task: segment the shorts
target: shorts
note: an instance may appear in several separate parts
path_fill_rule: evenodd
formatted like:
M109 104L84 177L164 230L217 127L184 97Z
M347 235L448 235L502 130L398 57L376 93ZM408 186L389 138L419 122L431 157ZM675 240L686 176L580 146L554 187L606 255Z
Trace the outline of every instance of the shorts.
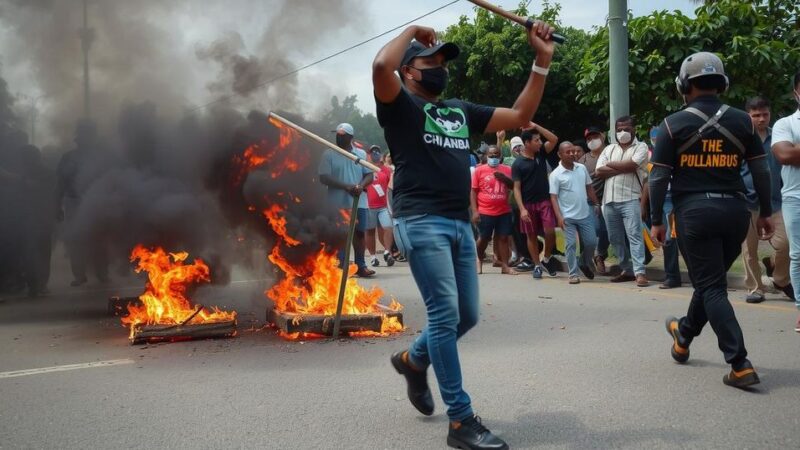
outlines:
M384 207L382 208L370 208L368 211L366 223L366 229L371 230L377 228L378 223L383 229L392 228L392 220L388 211L388 208Z
M478 224L479 233L481 238L486 239L490 239L494 233L499 236L509 236L512 232L512 218L511 213L507 213L496 216L480 215L480 221Z
M543 201L532 203L525 203L524 205L531 219L531 223L520 219L520 231L530 236L537 236L544 233L546 229L554 229L556 225L555 215L550 200L541 200Z

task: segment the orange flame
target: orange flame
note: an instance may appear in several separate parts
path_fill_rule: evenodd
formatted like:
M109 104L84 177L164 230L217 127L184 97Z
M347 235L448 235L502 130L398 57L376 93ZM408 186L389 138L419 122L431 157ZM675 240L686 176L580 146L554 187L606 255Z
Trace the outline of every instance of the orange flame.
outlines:
M300 314L335 315L342 273L335 253L321 244L321 248L316 254L308 256L303 263L294 264L286 259L281 252L284 248L300 245L301 241L289 235L284 214L288 204L301 203L301 199L289 193L281 192L276 194L280 200L261 212L279 239L267 257L284 275L282 279L265 293L274 302L276 311ZM240 167L244 167L241 177L256 167L268 166L271 178L277 178L287 172L295 172L304 168L310 160L309 154L298 146L301 134L270 116L269 122L280 130L278 145L270 147L263 141L251 151L245 151ZM348 278L345 288L342 314L383 314L382 330L378 333L372 332L350 333L359 336L385 336L405 329L396 317L388 317L387 312L402 310L402 305L393 299L388 307L378 304L384 294L378 286L367 289L358 284L357 280ZM314 336L304 333L280 334L289 339ZM345 209L340 212L346 224L350 221L349 211ZM348 268L350 276L356 272L357 267L353 265Z
M280 282L267 291L267 296L275 303L275 310L299 314L335 315L342 273L337 256L323 247L319 252L299 267L291 265L281 254L279 245L275 245L268 258L286 275ZM348 278L345 289L342 314L346 315L351 314L385 313L387 309L391 311L400 311L404 307L394 299L387 308L378 303L385 293L377 286L367 289L358 284L356 279ZM394 317L388 317L384 314L381 333L367 332L350 333L355 336L382 336L402 331L405 327ZM284 338L297 339L301 337L314 337L313 335L296 333L280 333ZM354 275L357 270L356 265L349 265L349 276Z
M307 150L298 146L300 134L295 130L285 126L279 121L269 118L270 122L279 129L279 136L278 145L274 145L265 139L246 148L242 155L234 156L234 164L237 170L233 178L234 185L238 186L242 183L249 172L263 166L269 166L271 179L277 178L286 172L296 172L304 168L311 161Z
M130 328L131 338L133 338L135 330L139 325L153 325L157 324L170 325L189 323L207 323L235 320L236 312L221 311L217 307L203 308L198 312L186 296L187 287L193 283L210 282L209 267L201 259L195 259L192 264L183 264L188 257L188 252L167 253L160 247L152 251L138 244L132 251L130 259L137 262L136 273L146 271L148 275L145 291L139 298L142 302L142 306L128 305L128 316L122 318L122 324Z
M288 246L295 246L300 244L301 242L289 236L286 227L287 222L285 217L280 215L286 208L276 204L272 204L271 207L263 212L264 215L275 232Z

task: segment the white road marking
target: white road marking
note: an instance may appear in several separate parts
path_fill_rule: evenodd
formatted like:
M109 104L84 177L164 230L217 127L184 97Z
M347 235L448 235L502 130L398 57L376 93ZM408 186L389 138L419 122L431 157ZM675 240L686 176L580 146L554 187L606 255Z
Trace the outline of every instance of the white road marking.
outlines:
M131 364L135 361L131 359L118 359L116 360L110 360L86 363L66 365L56 366L41 368L4 372L0 372L0 379L41 374L45 373L67 371L91 368L105 367L118 365Z

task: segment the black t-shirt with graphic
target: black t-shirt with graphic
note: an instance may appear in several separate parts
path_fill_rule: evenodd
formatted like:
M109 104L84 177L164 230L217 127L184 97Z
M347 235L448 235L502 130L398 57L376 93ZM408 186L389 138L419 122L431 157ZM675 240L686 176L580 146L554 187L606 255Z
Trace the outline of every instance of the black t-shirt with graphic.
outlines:
M478 105L456 99L449 99L433 103L410 93L403 87L397 98L389 105L376 100L378 120L383 129L395 168L392 203L394 217L401 217L419 214L432 214L462 220L469 220L470 188L471 184L469 132L483 133L494 112L494 107Z
M543 147L531 159L522 155L516 158L512 166L512 180L521 182L522 203L535 203L550 199L548 177L548 163L553 167L557 166L559 162L558 153L554 150L547 154Z

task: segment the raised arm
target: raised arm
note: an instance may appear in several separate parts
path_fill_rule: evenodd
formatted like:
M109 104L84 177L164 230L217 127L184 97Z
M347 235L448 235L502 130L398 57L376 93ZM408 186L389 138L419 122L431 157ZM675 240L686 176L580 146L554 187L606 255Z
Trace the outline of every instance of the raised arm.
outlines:
M538 108L541 101L546 80L546 76L532 71L524 88L511 108L496 108L488 125L485 132L490 133L500 130L504 130L521 128L528 124ZM528 40L530 45L536 52L535 66L548 70L554 51L554 43L550 39L554 30L547 24L537 20L528 32Z
M551 131L533 122L529 122L529 125L523 129L529 130L534 129L538 131L545 140L544 149L546 153L551 153L553 149L557 146L559 138Z
M413 38L430 48L436 41L436 34L432 28L413 25L407 28L399 35L387 43L376 55L372 68L372 76L375 96L381 103L392 103L397 97L401 88L401 82L396 72L399 68L406 50Z

